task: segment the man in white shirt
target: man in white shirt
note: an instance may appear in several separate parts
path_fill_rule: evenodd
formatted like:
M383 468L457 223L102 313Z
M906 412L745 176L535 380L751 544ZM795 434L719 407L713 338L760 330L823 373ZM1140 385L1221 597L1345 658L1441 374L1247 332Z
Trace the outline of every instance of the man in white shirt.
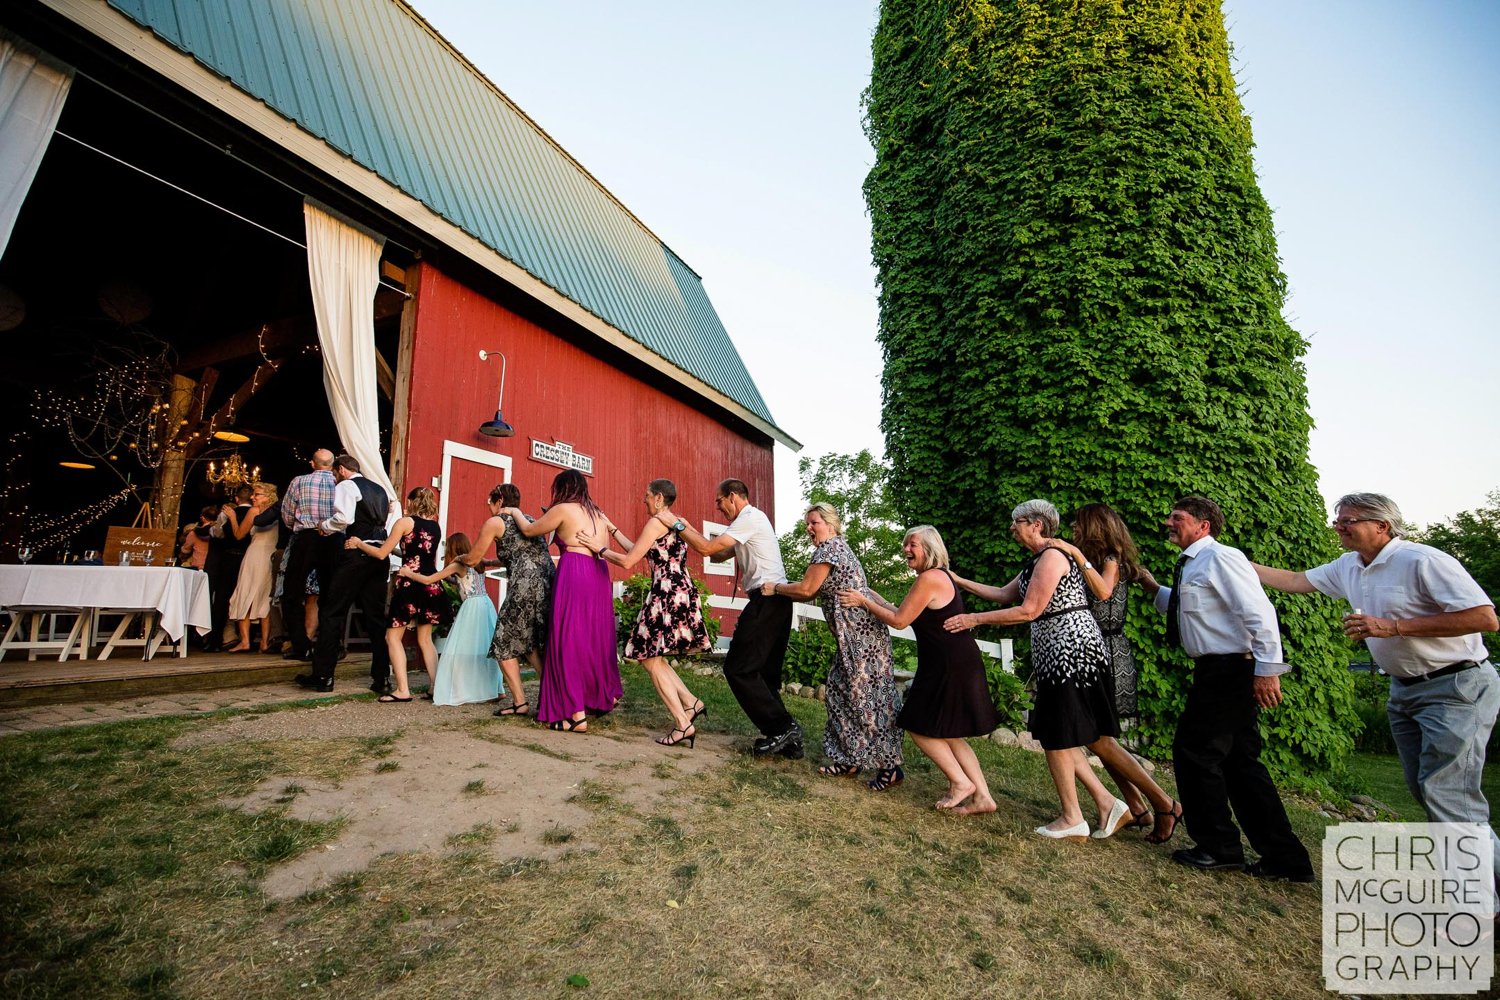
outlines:
M356 549L340 550L328 584L320 584L318 637L312 652L311 671L293 678L296 684L319 691L333 691L335 669L349 611L357 602L371 647L371 691L387 694L390 680L390 661L385 641L386 583L390 567L385 559L373 559ZM379 543L386 538L390 499L383 489L360 474L360 463L350 455L338 455L332 466L337 481L333 498L333 513L315 528L324 536L359 539Z
M1283 661L1276 615L1243 552L1216 542L1225 522L1218 506L1206 498L1191 496L1178 501L1165 522L1169 541L1181 549L1170 588L1157 586L1149 577L1142 581L1149 592L1154 586L1156 607L1167 615L1168 645L1180 643L1194 663L1193 680L1174 740L1173 759L1185 823L1196 846L1175 851L1172 860L1198 869L1243 869L1258 877L1311 883L1315 877L1307 850L1293 832L1278 793L1261 759L1258 708L1273 708L1282 701L1279 675L1290 669ZM1236 818L1261 859L1246 868Z
M1300 572L1254 566L1263 584L1292 593L1317 592L1349 602L1354 612L1344 617L1345 634L1366 643L1374 662L1392 679L1386 711L1410 791L1432 821L1490 823L1490 810L1481 788L1486 745L1500 709L1500 678L1489 661L1480 633L1499 628L1494 603L1457 560L1440 550L1403 539L1401 511L1390 498L1376 493L1355 493L1340 498L1332 524L1346 552L1335 561ZM1500 874L1500 839L1490 830L1497 870Z
M778 753L796 760L804 756L802 728L788 712L780 696L785 653L788 644L792 613L792 600L779 596L762 596L761 584L787 582L777 537L767 515L750 504L746 483L735 478L720 482L714 504L731 522L725 532L710 540L676 517L660 516L661 521L677 532L692 549L715 562L735 558L741 587L749 602L740 614L724 664L724 675L744 712L763 735L753 745L756 756Z

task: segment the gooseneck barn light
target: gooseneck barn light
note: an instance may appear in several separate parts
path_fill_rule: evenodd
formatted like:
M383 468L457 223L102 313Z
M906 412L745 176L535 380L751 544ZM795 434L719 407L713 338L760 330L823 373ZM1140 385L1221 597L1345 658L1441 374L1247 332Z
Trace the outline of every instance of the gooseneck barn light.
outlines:
M515 435L515 429L503 419L502 411L505 376L508 363L505 355L498 351L479 350L479 357L482 363L497 355L502 360L502 369L497 407L494 418L483 423L478 429L481 434L492 437L510 437Z

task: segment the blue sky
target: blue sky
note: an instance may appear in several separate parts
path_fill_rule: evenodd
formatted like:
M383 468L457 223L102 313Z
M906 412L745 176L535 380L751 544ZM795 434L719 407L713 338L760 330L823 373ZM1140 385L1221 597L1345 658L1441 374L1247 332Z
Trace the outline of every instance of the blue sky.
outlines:
M1314 431L1310 450L1325 498L1356 490L1389 492L1414 522L1428 523L1480 505L1500 484L1500 372L1495 301L1500 283L1500 118L1500 5L1486 0L1236 0L1225 4L1240 91L1255 132L1257 173L1272 209L1290 293L1286 315L1311 344L1306 360ZM805 455L882 448L875 284L861 184L873 158L859 119L878 4L858 0L746 4L582 1L558 4L495 0L412 0L426 18L698 272L780 425L805 444ZM793 524L799 509L795 455L777 446L777 527Z

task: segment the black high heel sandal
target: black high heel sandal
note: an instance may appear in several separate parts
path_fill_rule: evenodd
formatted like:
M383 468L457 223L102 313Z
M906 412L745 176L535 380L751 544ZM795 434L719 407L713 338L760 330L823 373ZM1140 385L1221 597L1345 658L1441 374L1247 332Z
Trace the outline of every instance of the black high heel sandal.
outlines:
M901 783L904 779L904 770L898 765L892 768L878 770L874 779L866 784L870 789L878 792L885 791Z
M1167 811L1153 810L1156 820L1153 826L1153 830L1143 838L1146 842L1156 845L1164 844L1171 840L1182 820L1183 812L1180 801L1173 800L1171 808ZM1165 832L1160 832L1165 820L1170 820L1170 825L1166 826Z
M671 747L686 743L689 749L695 748L696 730L691 721L686 729L673 728L668 736L658 738L654 741L660 745ZM688 729L694 730L690 735Z
M694 725L698 717L707 715L707 705L700 700L692 711L690 718L690 726Z

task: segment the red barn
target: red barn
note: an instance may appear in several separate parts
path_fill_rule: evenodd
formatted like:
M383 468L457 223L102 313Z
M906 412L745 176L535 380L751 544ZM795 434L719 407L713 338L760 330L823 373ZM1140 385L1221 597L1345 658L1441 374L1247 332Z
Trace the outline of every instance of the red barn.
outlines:
M106 455L76 431L35 430L26 473L33 507L65 509L113 487L104 470L60 470L39 455L76 448L89 463L138 461L147 467L132 479L155 482L157 508L195 510L208 459L226 456L225 429L250 440L231 446L268 479L285 484L315 447L340 444L401 494L418 484L441 486L445 529L476 531L495 482L516 481L530 510L545 503L559 465L584 468L600 505L628 530L644 519L639 497L650 478L674 479L683 516L705 525L719 479L738 475L773 518L773 445L800 446L777 426L707 297L698 276L411 8L393 0L20 0L0 11L0 44L40 113L27 134L7 132L0 141L35 162L0 217L0 291L22 305L0 322L38 347L8 378L27 386L52 385L64 400L71 357L113 374L102 347L124 342L156 359L140 382L167 377L182 429L159 455ZM56 537L31 541L82 547L102 525L61 520ZM20 393L6 393L7 424L20 429L28 416ZM500 405L513 437L480 433ZM708 573L716 592L729 594L732 577Z

